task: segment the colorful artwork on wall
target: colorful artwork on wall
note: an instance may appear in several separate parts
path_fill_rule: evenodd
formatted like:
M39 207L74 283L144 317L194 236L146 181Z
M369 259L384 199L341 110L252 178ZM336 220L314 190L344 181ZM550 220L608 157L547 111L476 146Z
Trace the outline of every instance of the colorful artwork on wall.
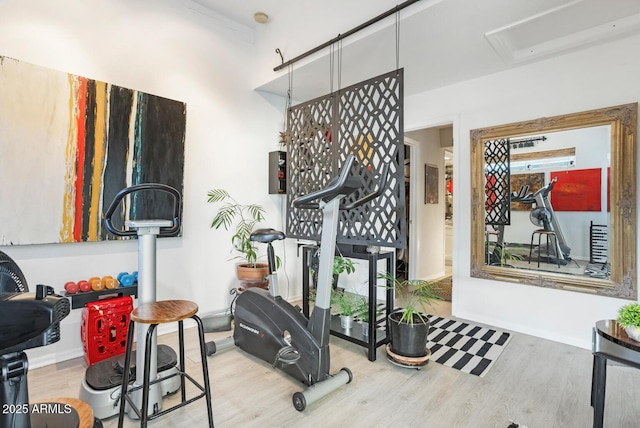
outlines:
M528 186L528 190L527 193L534 193L544 186L544 173L528 173L526 174L512 174L510 178L510 188L511 194L518 194L524 186ZM515 202L511 201L511 209L519 211L527 211L532 209L533 204L526 204L519 202Z
M602 170L599 168L593 168L589 169L571 170L550 173L550 181L557 177L558 180L550 194L550 201L555 211L578 211L582 212L593 211L601 211L602 204L601 197Z
M186 107L184 103L107 83L49 69L5 57L0 58L0 202L0 245L12 245L96 241L107 239L101 216L119 190L132 185L150 182L167 184L182 192L184 169L184 149L186 122ZM147 194L134 199L122 214L121 222L126 218L171 218L172 208L169 195Z

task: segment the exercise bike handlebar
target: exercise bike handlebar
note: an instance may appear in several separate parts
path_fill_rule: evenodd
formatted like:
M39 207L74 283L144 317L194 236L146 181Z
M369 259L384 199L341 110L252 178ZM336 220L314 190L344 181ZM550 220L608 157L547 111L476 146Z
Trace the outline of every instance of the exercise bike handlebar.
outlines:
M136 230L118 229L113 224L113 216L121 202L126 196L132 193L143 191L161 191L169 194L174 197L173 212L173 226L160 228L159 236L174 236L178 233L180 226L179 218L181 201L181 194L174 188L165 184L155 183L144 183L125 188L117 193L104 215L104 221L106 229L114 235L123 237L128 236L133 236L137 235Z
M542 193L544 195L542 196L547 196L553 189L555 184L558 180L558 177L556 176L545 186L544 186L537 191L535 192L533 196L535 197Z
M314 209L319 207L319 202L312 202L325 197L330 199L340 194L348 195L358 188L353 186L355 179L350 180L349 174L355 162L355 156L349 155L341 171L340 175L330 181L327 187L297 198L292 203L295 208L307 208ZM383 193L385 187L388 180L389 165L384 166L380 183L376 191L364 196L357 200L340 208L341 209L352 209L362 205L374 199ZM358 180L358 187L362 186L361 180ZM350 189L348 193L344 191Z
M339 176L331 180L328 185L324 188L306 195L303 195L295 199L292 204L297 208L317 208L319 203L311 203L316 200L325 197L338 195L345 186L351 169L354 163L355 159L353 155L349 155L346 160L345 164Z
M344 210L349 210L360 206L376 198L381 195L386 187L388 180L389 168L389 164L386 164L383 168L379 184L378 185L377 190L349 204L344 205L339 209Z

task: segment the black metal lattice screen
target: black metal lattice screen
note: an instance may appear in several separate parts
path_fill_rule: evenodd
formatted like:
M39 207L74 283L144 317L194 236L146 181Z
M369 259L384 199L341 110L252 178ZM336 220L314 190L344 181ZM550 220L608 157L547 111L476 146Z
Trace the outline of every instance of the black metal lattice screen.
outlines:
M485 224L495 226L506 225L510 225L510 145L508 139L497 139L485 141L485 209L486 213L485 220Z
M287 134L289 138L287 163L288 183L287 236L318 241L320 237L322 216L320 210L298 209L291 206L293 199L324 187L340 170L349 154L354 154L359 166L359 173L364 179L366 187L347 197L346 202L352 201L376 190L384 165L390 165L387 187L383 195L360 207L349 211L341 211L337 243L406 248L406 232L404 182L403 169L404 162L403 111L403 70L399 69L359 83L322 97L289 108Z

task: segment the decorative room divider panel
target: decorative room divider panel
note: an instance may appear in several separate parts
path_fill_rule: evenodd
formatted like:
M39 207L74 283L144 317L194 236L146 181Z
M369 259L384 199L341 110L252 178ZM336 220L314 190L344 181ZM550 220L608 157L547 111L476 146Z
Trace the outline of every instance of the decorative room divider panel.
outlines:
M387 189L383 195L371 202L348 212L341 212L337 242L344 244L371 245L400 248L406 247L406 233L404 181L403 92L403 70L399 69L359 83L319 98L291 107L288 112L288 184L287 236L297 238L319 241L322 220L320 210L294 209L291 203L295 198L323 187L338 173L349 154L353 154L361 167L359 173L364 179L367 187L350 196L346 201L352 201L375 190L385 165L390 165Z
M490 140L485 142L485 175L486 179L485 190L486 199L485 208L486 213L485 224L494 226L509 225L511 212L510 207L511 200L510 196L510 145L508 139L499 139L495 140Z

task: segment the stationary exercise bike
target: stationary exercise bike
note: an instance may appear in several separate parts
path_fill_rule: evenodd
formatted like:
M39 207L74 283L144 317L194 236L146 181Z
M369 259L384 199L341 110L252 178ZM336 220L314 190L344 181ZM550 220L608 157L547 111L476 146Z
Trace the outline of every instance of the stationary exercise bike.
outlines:
M341 207L341 200L364 186L362 178L353 173L355 158L349 155L339 176L335 178L323 189L300 197L292 202L296 208L320 208L323 213L321 248L318 270L318 281L315 305L309 319L279 295L275 259L272 241L284 239L284 233L271 229L262 229L252 232L250 239L255 242L266 243L269 268L269 291L258 288L250 288L239 294L235 303L234 318L234 336L215 343L212 348L219 351L235 345L244 351L256 356L278 368L309 386L306 390L293 394L293 404L298 411L302 411L310 404L352 380L352 374L348 368L343 368L333 376L329 374L330 364L329 339L331 316L330 298L332 289L332 270L340 210L349 210L360 206L382 194L386 186L388 167L384 169L377 191Z
M175 189L166 185L154 183L144 183L123 189L117 194L105 213L105 228L115 236L128 237L138 236L138 305L156 302L156 241L158 236L176 236L180 228L180 216L181 194ZM81 384L80 398L88 403L92 408L96 417L104 419L119 413L119 398L125 357L121 355L106 359L88 367ZM177 356L174 350L166 345L158 345L154 335L151 362L150 379L160 378L164 380L151 386L149 402L149 412L157 413L162 407L162 397L180 389L180 379L177 367ZM141 196L142 192L154 192L158 195L169 196L173 201L172 219L146 219L126 220L121 228L116 218L124 208L119 209L128 194L132 199ZM141 324L136 329L137 351L133 351L135 355L135 372L130 378L136 386L142 384L143 376L146 331L148 326ZM133 394L139 408L142 400L142 390ZM132 409L129 413L130 418L138 418Z

